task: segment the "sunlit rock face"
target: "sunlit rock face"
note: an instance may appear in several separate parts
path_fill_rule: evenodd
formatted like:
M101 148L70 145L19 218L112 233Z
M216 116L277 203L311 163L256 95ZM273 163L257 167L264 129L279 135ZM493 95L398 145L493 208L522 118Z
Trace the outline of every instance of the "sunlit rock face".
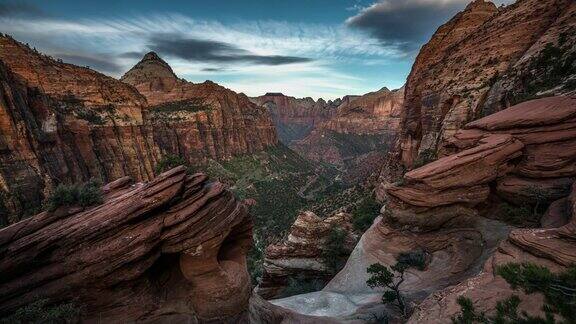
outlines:
M104 186L104 204L90 208L62 207L53 212L44 212L0 230L0 268L2 272L0 295L0 313L5 314L43 297L55 303L71 301L84 308L82 316L84 321L129 322L135 321L186 322L200 322L238 320L247 316L251 287L244 257L252 242L251 234L252 224L245 207L221 184L208 182L206 176L199 174L189 176L184 168L180 167L162 174L148 183L132 183L130 179L124 178Z
M177 79L168 65L152 53L125 76L125 80L136 83L137 88L86 68L63 63L41 54L7 36L0 36L0 131L0 201L0 224L15 222L23 215L33 215L44 198L57 184L85 181L94 178L106 182L127 176L141 182L153 179L157 163L168 155L177 155L194 164L210 159L224 160L237 155L258 152L277 143L275 130L267 111L250 102L246 96L237 94L213 83L193 84Z

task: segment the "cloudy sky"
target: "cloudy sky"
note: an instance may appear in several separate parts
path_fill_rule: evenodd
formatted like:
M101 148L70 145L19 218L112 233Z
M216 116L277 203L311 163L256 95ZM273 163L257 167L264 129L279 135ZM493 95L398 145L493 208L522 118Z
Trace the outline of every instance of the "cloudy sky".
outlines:
M41 51L70 63L87 66L114 77L120 77L148 51L155 51L168 62L179 76L193 82L212 80L239 92L254 96L270 92L282 92L293 96L332 99L348 94L361 94L384 87L398 88L404 83L419 47L428 40L437 27L458 11L463 9L470 0L225 0L152 1L102 0L97 1L59 0L0 0L0 32L7 33ZM498 4L509 3L514 0L501 0Z

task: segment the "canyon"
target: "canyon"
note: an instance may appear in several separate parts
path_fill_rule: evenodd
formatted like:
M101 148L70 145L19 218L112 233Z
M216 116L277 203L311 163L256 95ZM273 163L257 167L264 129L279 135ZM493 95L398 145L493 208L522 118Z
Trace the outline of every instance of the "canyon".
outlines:
M494 314L501 308L498 303L510 296L519 295L518 310L534 316L544 316L542 294L516 289L497 270L510 263L530 263L560 274L576 262L576 2L569 0L521 0L501 8L485 0L475 0L438 29L419 52L405 86L397 90L383 89L360 96L349 96L332 101L300 99L276 93L250 98L209 81L197 84L178 78L168 63L152 51L118 80L94 71L49 58L7 36L0 36L0 219L0 267L0 317L7 317L43 298L53 305L64 303L80 306L73 320L85 322L294 323L448 323L462 313L460 297L467 297L481 313ZM422 254L423 267L407 269L399 287L407 303L407 315L382 299L385 288L368 286L368 268L376 263L391 267L405 254ZM58 187L93 179L105 184L97 188L103 199L90 206L76 203L40 210ZM359 208L374 195L376 209L367 208L366 228L358 226ZM157 169L161 162L172 155L189 165ZM345 262L332 269L337 258ZM317 286L305 291L309 282Z

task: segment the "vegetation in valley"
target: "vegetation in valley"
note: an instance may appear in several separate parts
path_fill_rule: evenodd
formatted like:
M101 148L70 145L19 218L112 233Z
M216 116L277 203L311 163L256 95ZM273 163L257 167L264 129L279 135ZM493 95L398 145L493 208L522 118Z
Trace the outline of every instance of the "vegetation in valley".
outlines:
M39 324L50 324L71 323L75 323L79 322L81 312L81 308L73 303L69 303L53 305L49 304L49 300L45 299L41 299L32 303L17 310L9 316L0 319L0 324L26 324L30 323Z
M367 196L353 209L352 213L353 217L352 221L355 229L360 232L365 232L372 224L374 220L380 213L381 205L371 196Z
M236 157L226 161L217 161L211 160L197 168L209 175L213 179L229 184L232 191L241 199L247 199L255 202L251 204L250 211L254 218L254 246L248 257L249 270L255 284L261 275L261 267L266 246L283 238L295 220L300 211L307 209L342 191L342 184L336 180L338 172L335 168L310 162L304 159L296 153L280 143L279 145L255 154Z
M343 229L333 225L329 232L323 248L321 256L323 263L331 274L336 274L342 269L346 262L348 256L350 252L345 245L347 234Z
M497 303L495 314L487 314L476 309L472 300L462 296L458 300L461 312L452 318L453 324L467 324L478 323L487 324L496 323L500 324L525 323L540 323L544 324L565 323L576 323L576 265L571 266L561 273L552 273L548 268L530 263L512 263L497 267L496 274L501 276L511 285L514 290L521 290L528 295L537 293L544 297L544 302L541 309L545 316L531 315L524 311L519 310L521 300L516 294Z
M100 204L103 202L103 194L101 190L101 183L98 181L92 180L88 182L80 184L62 184L58 185L52 194L47 199L46 206L49 211L53 211L62 206L76 206L87 207Z
M405 271L412 267L422 271L426 266L426 254L422 249L400 254L397 258L397 263L390 267L377 263L370 265L367 270L370 277L366 282L369 287L374 288L386 288L382 297L383 304L390 304L394 305L403 317L407 317L409 310L406 301L401 291L401 285L404 281Z

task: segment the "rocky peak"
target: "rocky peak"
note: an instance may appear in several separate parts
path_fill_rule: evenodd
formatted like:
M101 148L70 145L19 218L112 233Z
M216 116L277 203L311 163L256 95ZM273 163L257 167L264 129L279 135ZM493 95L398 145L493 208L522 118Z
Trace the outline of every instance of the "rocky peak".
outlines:
M149 52L131 69L122 76L121 81L134 85L136 85L154 80L161 82L165 85L174 83L179 80L169 64L159 57L157 53L153 52Z

